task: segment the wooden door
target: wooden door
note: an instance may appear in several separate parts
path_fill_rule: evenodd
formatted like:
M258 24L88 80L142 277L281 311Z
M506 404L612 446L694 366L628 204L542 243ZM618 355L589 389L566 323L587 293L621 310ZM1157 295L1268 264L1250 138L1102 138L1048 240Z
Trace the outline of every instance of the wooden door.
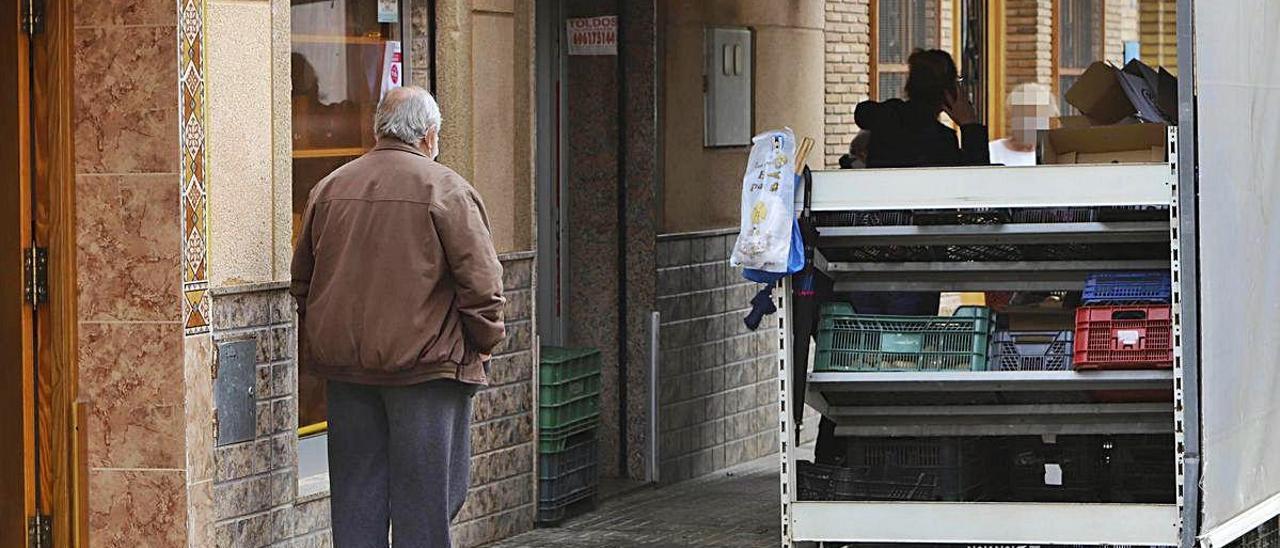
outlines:
M71 74L72 70L71 0L0 0L0 151L0 289L0 491L0 546L76 546L84 540L83 473L78 456L83 446L75 432L76 306Z
M0 241L0 352L4 353L0 366L0 546L26 546L26 518L34 514L34 445L33 320L32 309L25 304L24 271L24 250L30 246L31 232L29 105L29 49L21 29L22 6L18 0L0 0L0 155Z

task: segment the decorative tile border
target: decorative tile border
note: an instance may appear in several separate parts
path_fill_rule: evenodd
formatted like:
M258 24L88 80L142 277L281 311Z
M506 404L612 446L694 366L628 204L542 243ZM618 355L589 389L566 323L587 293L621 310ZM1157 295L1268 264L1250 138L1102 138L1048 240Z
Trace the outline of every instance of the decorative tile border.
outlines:
M185 333L189 335L208 333L210 329L211 307L208 277L208 237L205 139L206 135L204 25L206 15L205 0L177 0L179 17L179 83L180 93L179 116L180 124L181 186L183 246L182 264L183 276L183 317Z

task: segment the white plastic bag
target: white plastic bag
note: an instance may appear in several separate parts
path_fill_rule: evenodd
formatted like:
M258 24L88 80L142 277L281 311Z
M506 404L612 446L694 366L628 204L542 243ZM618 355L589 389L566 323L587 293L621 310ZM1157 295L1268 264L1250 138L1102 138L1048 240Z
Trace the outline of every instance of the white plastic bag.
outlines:
M791 245L794 216L794 189L795 179L794 158L796 150L796 139L791 129L765 131L754 138L742 186L740 232L730 260L733 266L772 272L786 272Z

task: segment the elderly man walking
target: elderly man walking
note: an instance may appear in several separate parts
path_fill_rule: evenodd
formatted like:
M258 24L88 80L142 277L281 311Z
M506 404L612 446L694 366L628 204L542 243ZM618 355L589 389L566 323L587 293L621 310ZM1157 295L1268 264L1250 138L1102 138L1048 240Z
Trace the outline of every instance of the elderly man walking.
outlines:
M327 381L332 525L337 548L387 547L390 522L396 548L448 548L451 543L449 525L462 506L469 483L471 397L476 387L487 382L489 355L504 338L502 272L492 241L484 206L475 189L457 173L435 162L442 116L434 98L420 87L392 89L378 106L375 118L376 148L333 172L311 191L292 267L292 292L296 300L306 348L302 366Z

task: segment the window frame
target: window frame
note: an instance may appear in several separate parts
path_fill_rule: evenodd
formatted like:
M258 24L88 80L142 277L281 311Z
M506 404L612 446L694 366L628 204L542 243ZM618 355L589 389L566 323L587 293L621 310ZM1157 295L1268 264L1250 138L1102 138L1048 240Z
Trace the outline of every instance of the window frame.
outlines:
M882 73L897 73L906 75L909 66L905 63L881 63L879 59L880 51L880 0L870 0L869 5L870 34L869 81L869 96L871 100L882 101L880 91L880 77ZM926 26L932 26L937 38L936 48L944 48L945 44L942 43L943 27L946 22L943 17L942 0L907 0L913 2L934 2L934 10L933 21L926 21L922 24ZM955 8L953 3L953 13Z
M1083 67L1063 67L1062 62L1062 48L1063 44L1062 27L1062 13L1067 3L1063 0L1053 0L1051 44L1051 88L1054 97L1062 98L1061 80L1062 76L1082 76L1087 69L1087 65ZM1095 60L1105 60L1106 56L1105 46L1106 38L1106 0L1075 0L1091 2L1096 23L1094 38L1090 46ZM1070 107L1065 104L1059 106L1064 113Z

